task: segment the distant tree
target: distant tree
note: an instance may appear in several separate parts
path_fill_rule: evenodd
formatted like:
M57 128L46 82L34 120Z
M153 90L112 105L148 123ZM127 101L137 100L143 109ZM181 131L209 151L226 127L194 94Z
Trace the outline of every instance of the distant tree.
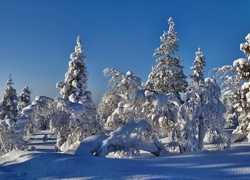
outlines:
M176 50L177 52L179 48L178 45L178 41L177 34L174 29L174 25L173 18L170 17L168 21L169 27L169 28L168 32L164 31L163 35L160 38L161 42L163 43L160 47L155 50L156 51L153 56L156 57L156 56L160 56L156 61L158 64L152 67L152 72L149 74L147 82L145 83L145 87L165 94L170 93L174 93L178 98L181 102L181 97L180 93L181 93L185 92L187 85L186 76L185 76L183 71L184 67L180 65L181 61L183 61L181 57L176 56L172 56Z
M191 75L191 78L194 83L204 83L204 66L206 66L205 57L202 52L200 48L198 48L198 51L194 54L196 54L196 58L195 59L192 68L191 66L191 70L193 70L193 75Z
M218 68L214 68L214 69L210 71L210 76L214 76L220 86L221 90L221 100L225 106L226 108L226 112L224 116L227 122L227 126L233 126L238 125L238 118L240 114L241 108L242 110L241 95L242 94L241 85L245 82L237 73L236 68L230 65L225 65L223 66Z
M12 120L16 121L18 114L17 106L18 102L18 98L16 92L16 91L12 86L13 84L11 75L9 73L9 76L7 82L7 88L5 90L4 95L0 103L1 108L0 115L0 119L14 119Z
M29 87L24 87L19 97L18 110L20 113L22 110L22 109L30 105L31 103L31 96L30 98L31 93L29 89Z
M36 132L38 130L49 130L50 126L51 114L53 111L52 107L54 102L54 101L52 98L44 96L37 96L32 103L32 107L33 111L32 116L31 118L34 124L33 123L32 129L33 127L32 132Z
M22 132L24 124L23 121L18 122L16 121L19 121L18 116L18 112L17 108L18 98L16 94L16 90L12 87L13 84L11 75L9 75L7 82L7 87L5 90L3 98L0 103L1 108L0 109L0 154L9 152L10 151L14 149L22 149L26 148L26 144L24 140L23 139L23 134Z

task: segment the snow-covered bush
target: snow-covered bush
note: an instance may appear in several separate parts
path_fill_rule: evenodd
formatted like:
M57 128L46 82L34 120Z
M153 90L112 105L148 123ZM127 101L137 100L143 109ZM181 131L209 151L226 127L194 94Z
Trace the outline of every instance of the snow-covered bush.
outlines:
M48 130L49 128L50 119L51 119L50 115L53 110L52 105L53 107L53 99L49 97L43 96L37 96L34 100L31 105L32 105L34 113L33 112L32 118L33 124L34 126L32 127L36 129L32 130L35 132L37 127L38 130Z
M75 151L78 146L83 139L92 135L99 134L103 133L104 131L102 127L96 119L97 118L87 119L84 118L84 114L88 105L87 103L83 104L70 102L69 100L65 99L55 98L53 108L54 110L51 115L50 126L51 131L53 132L57 140L56 145L56 150L65 152L69 150Z
M137 120L141 119L145 119L146 120L150 123L153 128L154 132L160 137L171 137L171 134L177 120L177 114L180 103L177 97L173 94L172 93L164 94L154 91L147 89L143 89L145 90L138 90L136 93L135 98L133 102L133 106L134 116L137 117Z
M108 92L104 94L98 108L98 113L102 123L109 129L116 129L121 126L135 121L135 118L133 118L133 108L132 104L134 97L136 91L141 89L141 79L135 76L133 72L129 71L126 73L122 73L113 68L106 68L104 71L105 76L109 78L109 81L111 88Z
M14 149L14 144L13 142L14 138L14 134L12 130L13 130L14 120L10 119L5 119L7 120L1 120L0 123L0 155L8 152Z
M104 157L108 155L109 153L114 152L120 156L135 157L140 156L140 150L148 151L157 156L160 156L166 153L166 149L164 145L159 141L155 135L151 126L146 120L139 120L138 122L125 125L112 132L111 132L109 136L99 135L101 136L92 136L86 139L82 142L80 146L75 153L77 156L82 154L87 155L91 154L96 156L100 156Z
M156 61L158 64L152 67L152 72L149 74L147 82L145 83L145 87L149 89L154 90L158 92L166 94L168 93L172 93L176 95L178 97L179 101L181 101L181 97L180 93L181 93L185 92L187 85L186 76L185 76L183 71L184 67L179 64L183 61L180 57L176 56L172 57L172 56L176 50L177 52L179 48L178 43L177 33L175 32L174 27L175 25L173 21L173 18L170 17L168 21L169 26L169 30L164 32L160 39L163 44L162 44L155 50L154 57L160 56Z

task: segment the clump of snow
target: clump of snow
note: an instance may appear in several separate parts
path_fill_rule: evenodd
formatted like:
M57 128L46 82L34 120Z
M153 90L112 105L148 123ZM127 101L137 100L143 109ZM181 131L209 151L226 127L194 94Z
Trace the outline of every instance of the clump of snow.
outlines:
M33 107L32 109L33 106L31 105L27 107L22 110L22 114L25 115L30 116L28 115L32 115L33 111Z
M235 67L240 66L242 69L243 67L247 62L248 61L244 58L240 58L238 59L233 62L233 66Z
M83 114L84 112L84 108L83 104L77 103L70 103L70 107L76 115L80 115L79 116Z
M100 148L104 140L107 139L107 136L103 135L94 135L96 136L92 136L88 137L81 142L77 150L76 150L74 154L78 156L85 157L91 156L95 155L95 154Z
M10 127L14 126L15 122L13 119L6 119L5 121L8 126Z

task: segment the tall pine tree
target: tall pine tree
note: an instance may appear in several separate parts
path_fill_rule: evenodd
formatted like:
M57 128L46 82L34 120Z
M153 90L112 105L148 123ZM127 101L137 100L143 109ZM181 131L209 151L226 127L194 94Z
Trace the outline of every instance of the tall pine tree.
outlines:
M145 85L147 89L148 88L165 94L169 93L173 93L177 96L180 101L181 99L181 95L179 94L185 92L185 90L187 86L186 76L185 76L183 71L184 67L179 64L183 61L181 57L175 56L173 56L174 52L179 50L178 43L177 32L175 32L174 27L175 25L173 21L173 18L170 17L168 21L169 26L169 30L164 32L160 39L162 43L159 47L155 50L154 57L159 56L159 57L156 61L158 64L153 67L152 68L152 72L148 75L148 80Z
M57 141L56 146L59 151L66 151L75 143L74 147L78 146L80 141L87 137L91 135L101 133L99 132L103 130L96 117L96 108L92 99L91 91L87 91L88 75L87 69L85 64L86 58L83 53L82 45L81 43L80 36L78 36L76 42L75 50L70 56L69 67L67 73L65 74L65 78L64 82L58 82L56 86L58 88L60 88L60 92L64 98L55 100L55 118L51 121L51 125L53 129L57 129ZM61 116L65 118L71 117L70 118L68 123L67 118L65 122L67 124L61 128L58 126L62 126L57 122L57 118ZM73 110L76 108L78 110Z

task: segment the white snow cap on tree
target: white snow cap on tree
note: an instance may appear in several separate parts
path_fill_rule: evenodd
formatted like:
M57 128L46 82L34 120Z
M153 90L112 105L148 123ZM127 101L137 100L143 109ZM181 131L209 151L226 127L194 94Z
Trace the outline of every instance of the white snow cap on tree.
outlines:
M60 93L62 94L63 98L68 99L72 102L77 102L82 103L86 100L91 98L89 92L87 92L88 74L87 69L85 64L86 58L83 53L80 36L78 36L76 41L77 45L75 47L75 52L71 53L70 57L69 66L68 72L65 74L65 78L64 82L58 82L56 86L58 88L60 88Z
M242 58L240 58L234 61L233 66L237 68L236 69L238 73L238 75L240 75L242 79L244 79L248 81L250 80L250 32L245 38L247 42L243 43L240 44L240 50L243 51L247 58L248 59Z
M248 58L248 61L250 61L250 32L245 38L247 42L243 43L240 44L240 48L245 54Z

